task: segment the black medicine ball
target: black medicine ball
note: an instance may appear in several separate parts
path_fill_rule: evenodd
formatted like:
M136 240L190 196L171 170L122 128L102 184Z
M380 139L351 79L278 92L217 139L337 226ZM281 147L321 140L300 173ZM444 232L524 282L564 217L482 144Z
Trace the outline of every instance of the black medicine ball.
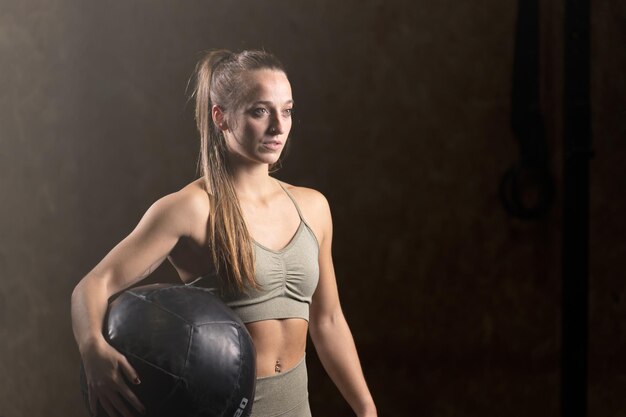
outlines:
M140 377L142 384L129 386L146 408L146 417L181 417L250 416L254 396L256 372L255 350L251 337L241 320L218 298L205 289L185 285L154 284L128 290L119 295L109 306L104 327L104 336L111 345L125 355ZM87 402L87 392L84 371L81 363L81 388ZM107 415L99 404L98 417Z

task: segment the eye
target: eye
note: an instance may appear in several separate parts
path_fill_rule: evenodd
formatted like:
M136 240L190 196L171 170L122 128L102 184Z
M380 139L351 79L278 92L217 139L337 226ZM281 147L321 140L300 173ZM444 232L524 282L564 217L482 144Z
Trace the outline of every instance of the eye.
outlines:
M284 115L289 117L293 115L294 109L292 108L288 108L290 109L286 109L283 111Z
M260 107L258 108L256 108L252 109L252 111L253 115L258 116L263 116L263 115L268 113L267 109Z

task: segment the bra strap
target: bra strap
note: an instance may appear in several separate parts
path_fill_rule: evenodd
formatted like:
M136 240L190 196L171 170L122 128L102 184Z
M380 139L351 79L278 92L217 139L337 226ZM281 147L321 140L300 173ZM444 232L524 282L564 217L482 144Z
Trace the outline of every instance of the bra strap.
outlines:
M297 211L302 223L308 228L309 232L314 239L319 249L319 245L320 247L317 237L310 226L304 218L298 205L295 199L292 195L280 182L281 181L276 180L281 187L292 201Z
M276 179L277 182L285 192L291 200L293 203L296 209L301 220L306 224L306 222L296 201L289 191L277 180Z

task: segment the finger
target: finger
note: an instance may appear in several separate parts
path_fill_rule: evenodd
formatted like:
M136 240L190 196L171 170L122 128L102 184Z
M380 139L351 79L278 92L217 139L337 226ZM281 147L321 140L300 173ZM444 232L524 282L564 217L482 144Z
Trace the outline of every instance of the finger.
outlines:
M120 395L125 399L138 411L143 414L145 414L145 408L138 398L128 386L124 385L120 390Z
M120 414L116 411L112 405L106 398L101 398L100 403L102 407L106 413L108 417L118 417ZM97 416L95 417L99 417L101 416Z
M118 414L124 417L135 417L135 416L127 406L122 400L122 399L117 393L113 393L109 398L111 402L113 407L116 409Z
M88 387L88 394L89 408L92 416L95 416L97 412L97 401L95 393L94 393L92 388L89 384Z
M128 361L126 357L122 355L120 355L119 363L121 367L124 374L127 378L130 381L134 384L139 384L140 382L139 378L137 373L130 363Z

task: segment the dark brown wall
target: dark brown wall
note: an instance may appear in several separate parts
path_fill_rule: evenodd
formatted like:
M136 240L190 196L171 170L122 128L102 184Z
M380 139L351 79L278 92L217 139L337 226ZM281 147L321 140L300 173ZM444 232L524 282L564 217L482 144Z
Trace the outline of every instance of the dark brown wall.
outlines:
M376 1L260 2L237 0L178 2L155 1L105 2L15 0L0 5L0 268L0 417L86 416L78 388L78 354L71 332L69 301L73 286L130 230L153 201L194 179L198 141L184 89L201 50L212 48L267 48L282 58L290 72L297 108L290 155L278 177L292 183L320 189L330 200L335 224L334 257L340 293L380 415L466 416L556 416L559 408L560 200L542 221L524 222L509 217L500 206L496 192L501 175L517 158L517 148L509 129L510 87L516 2L493 0L481 3L455 2ZM626 59L620 54L626 35L626 7L614 0L594 4L592 90L596 158L592 163L591 241L590 416L618 416L626 407L623 397L626 298L621 267L626 256L624 209ZM561 6L555 0L542 6L544 106L554 174L561 181L560 108ZM348 409L309 347L311 405L316 416L349 416ZM173 280L175 270L164 264L151 280Z

